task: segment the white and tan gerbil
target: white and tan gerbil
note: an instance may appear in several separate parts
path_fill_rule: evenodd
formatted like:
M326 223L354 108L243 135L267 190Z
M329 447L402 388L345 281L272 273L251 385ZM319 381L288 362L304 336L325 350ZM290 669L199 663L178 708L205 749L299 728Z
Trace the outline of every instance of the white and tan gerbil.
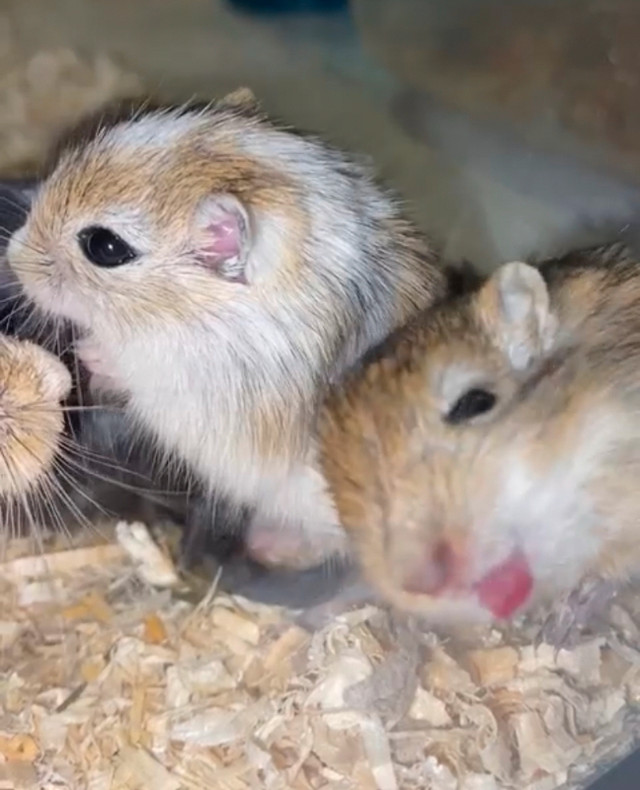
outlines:
M422 613L437 620L509 618L536 602L582 590L570 603L578 622L620 582L640 572L640 492L640 263L619 246L579 251L536 268L522 263L506 264L477 290L436 307L395 336L349 385L329 398L321 433L322 461L343 523L353 539L364 576L385 600L401 610Z
M64 423L61 402L69 393L71 378L67 369L59 359L35 344L0 335L0 498L4 510L10 508L12 501L20 502L25 494L35 488L45 474L51 471Z
M327 391L362 354L439 295L444 281L433 250L403 215L394 197L376 184L368 168L315 137L282 128L265 117L249 96L237 94L205 107L143 111L100 126L59 153L51 173L37 191L28 220L11 241L7 254L27 293L41 309L75 322L87 336L80 353L89 367L127 394L130 410L166 451L185 460L211 490L255 511L248 542L255 556L297 561L308 543L311 559L344 549L346 541L317 462L314 434L318 408Z

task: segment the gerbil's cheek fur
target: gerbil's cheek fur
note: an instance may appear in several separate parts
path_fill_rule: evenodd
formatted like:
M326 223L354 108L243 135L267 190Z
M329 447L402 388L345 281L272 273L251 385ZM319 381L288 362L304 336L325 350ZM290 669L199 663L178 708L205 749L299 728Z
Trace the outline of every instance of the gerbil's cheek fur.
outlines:
M29 222L12 237L7 250L7 259L26 294L43 312L73 320L86 325L90 311L83 304L76 294L77 285L66 264L61 264L55 260L42 243L30 233Z

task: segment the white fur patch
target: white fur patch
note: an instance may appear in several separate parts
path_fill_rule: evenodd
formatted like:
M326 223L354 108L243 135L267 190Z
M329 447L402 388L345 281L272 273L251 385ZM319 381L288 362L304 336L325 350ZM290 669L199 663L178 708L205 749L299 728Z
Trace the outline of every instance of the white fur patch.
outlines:
M285 447L283 457L265 461L248 440L246 429L253 416L252 408L243 407L246 397L242 368L238 368L235 355L240 334L228 316L221 326L227 337L211 328L211 336L190 337L188 343L168 330L162 338L156 330L153 336L121 346L115 338L104 335L101 339L115 367L114 376L132 396L132 406L139 417L162 441L169 450L175 451L191 465L212 489L230 493L239 501L255 506L264 519L310 534L314 532L335 540L338 519L323 478L313 466L305 466L301 460L292 468L287 464ZM243 346L242 357L274 372L280 370L281 380L271 383L284 391L291 385L282 361L291 355L292 348L254 308L248 316L239 316L245 331L247 317L256 325L250 335L255 346ZM217 335L216 345L210 345L210 337ZM173 361L172 369L167 369L167 358Z
M610 413L593 415L586 425L575 447L555 458L551 456L547 469L534 473L524 460L521 447L526 445L527 435L521 437L522 444L520 448L516 437L514 450L505 454L499 500L496 505L488 528L497 541L515 539L524 549L532 565L535 577L552 583L559 578L562 584L570 585L582 576L586 566L601 550L605 533L590 493L590 488L606 461L606 455L619 428L615 426L616 416Z
M198 113L186 113L180 116L177 111L155 113L142 116L138 119L116 125L106 133L104 141L119 148L150 149L164 149L174 144L186 135L198 129L203 124L203 115Z

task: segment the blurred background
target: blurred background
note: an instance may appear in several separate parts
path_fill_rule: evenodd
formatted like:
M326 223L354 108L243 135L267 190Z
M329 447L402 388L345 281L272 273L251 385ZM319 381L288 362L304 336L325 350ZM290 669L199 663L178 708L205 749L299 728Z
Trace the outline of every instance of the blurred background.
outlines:
M640 89L640 3L630 0L351 0L17 0L2 0L0 7L11 57L28 58L40 51L67 47L91 57L104 53L142 78L146 89L170 99L216 96L243 84L251 87L269 111L292 123L323 132L337 143L373 155L382 176L403 193L417 222L437 236L450 256L489 265L505 259L544 254L575 241L626 230L640 206ZM40 78L48 66L40 64Z

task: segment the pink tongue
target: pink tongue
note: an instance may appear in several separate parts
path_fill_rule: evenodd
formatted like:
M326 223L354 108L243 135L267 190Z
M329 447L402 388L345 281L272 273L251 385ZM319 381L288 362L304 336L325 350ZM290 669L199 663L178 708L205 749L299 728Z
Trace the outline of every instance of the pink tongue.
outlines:
M481 603L497 618L506 618L513 614L527 599L533 587L533 581L528 563L523 553L516 551L506 560L497 566L474 586Z

